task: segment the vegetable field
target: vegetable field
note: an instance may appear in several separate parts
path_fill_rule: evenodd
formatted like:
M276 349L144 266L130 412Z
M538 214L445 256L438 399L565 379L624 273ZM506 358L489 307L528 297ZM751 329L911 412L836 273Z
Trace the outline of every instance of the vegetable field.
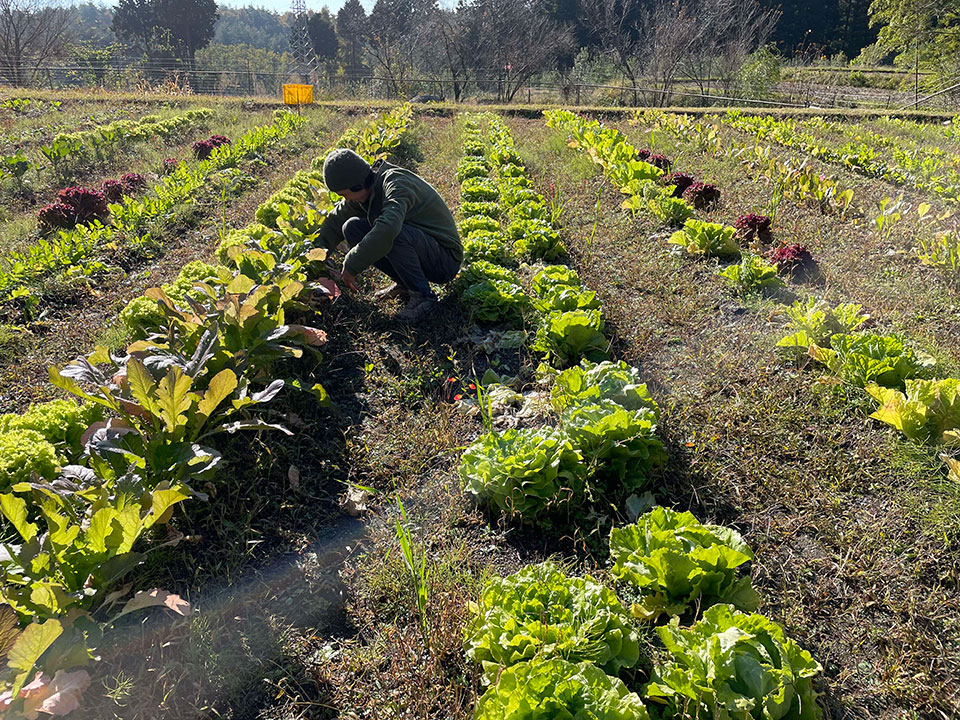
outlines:
M187 101L117 109L44 99L3 111L0 237L0 584L0 718L144 718L661 718L951 718L960 712L960 121L931 117L760 115L746 109L698 116L643 109L605 115L556 109L518 115L454 107L312 107L299 114L278 108ZM364 272L359 294L338 286L340 254L322 248L317 233L337 198L323 185L322 160L336 146L415 170L437 189L456 216L466 258L431 319L411 327L393 320L399 301L372 299L386 276Z

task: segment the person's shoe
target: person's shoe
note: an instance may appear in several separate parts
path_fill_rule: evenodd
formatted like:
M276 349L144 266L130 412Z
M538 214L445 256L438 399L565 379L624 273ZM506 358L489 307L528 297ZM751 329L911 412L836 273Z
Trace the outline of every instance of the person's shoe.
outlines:
M435 297L411 293L410 297L404 309L398 312L395 317L399 321L410 324L415 324L420 322L427 317L432 314L439 302Z
M408 300L410 296L409 291L396 283L393 283L385 288L375 292L373 295L374 300L378 301L398 298L404 300Z

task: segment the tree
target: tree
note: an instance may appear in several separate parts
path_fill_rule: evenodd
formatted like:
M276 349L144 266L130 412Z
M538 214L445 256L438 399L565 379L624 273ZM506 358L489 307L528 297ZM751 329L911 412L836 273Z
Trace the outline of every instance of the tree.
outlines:
M333 20L328 10L325 8L320 12L310 15L307 24L308 33L313 50L317 57L322 63L327 64L336 59L338 48L338 39Z
M895 60L898 65L912 67L916 74L916 86L919 92L919 73L921 68L930 69L937 73L939 82L945 82L949 79L956 83L955 75L960 66L960 4L955 0L873 0L869 9L871 26L880 26L876 47L878 51L895 54Z
M633 104L639 104L638 83L642 66L642 50L646 33L645 28L649 20L649 11L639 4L625 0L582 0L583 19L593 43L610 58L633 88Z
M495 82L498 100L509 102L530 79L538 73L555 69L559 59L572 50L574 42L570 30L559 25L538 9L537 5L530 0L476 0L468 9L478 42L476 60L477 70L487 76L489 82Z
M336 20L336 30L341 48L344 53L344 66L348 75L356 76L366 70L362 60L362 54L364 45L363 39L367 31L367 15L359 0L348 0L337 13Z
M118 39L133 43L152 60L174 59L186 62L190 69L194 69L196 52L210 44L214 36L214 30L219 14L215 0L119 0L114 14L112 26Z
M440 10L434 21L436 30L435 34L441 41L443 64L443 70L450 75L455 103L460 101L470 81L473 67L473 60L476 56L477 38L471 27L467 11L461 3L453 10Z
M407 94L409 77L416 64L416 60L422 53L424 44L428 39L433 16L439 11L435 0L377 0L368 18L367 29L363 36L368 53L383 73L393 94L399 97Z
M32 82L40 66L48 60L58 56L65 48L70 38L73 15L72 10L50 5L41 0L0 0L0 76L14 86L24 86Z

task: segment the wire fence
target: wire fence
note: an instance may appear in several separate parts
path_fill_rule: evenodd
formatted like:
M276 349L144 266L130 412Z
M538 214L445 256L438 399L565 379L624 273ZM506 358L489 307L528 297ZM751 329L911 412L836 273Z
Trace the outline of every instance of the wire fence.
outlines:
M295 82L313 84L316 97L394 99L428 95L447 100L468 98L480 102L522 102L543 104L632 106L682 106L745 105L775 108L819 107L832 108L882 107L892 109L913 106L955 111L960 101L960 87L946 85L918 100L913 92L822 85L814 82L782 82L771 88L769 95L759 96L741 92L725 92L717 78L708 78L697 83L682 78L665 87L621 82L592 82L574 76L533 78L521 81L509 76L474 76L467 78L416 75L390 76L376 73L348 74L299 73L288 68L255 68L250 62L241 67L185 66L164 61L140 62L133 65L119 61L43 65L31 72L31 86L57 90L97 87L119 91L143 91L162 83L174 84L200 94L235 96L280 96L284 83ZM0 64L0 77L11 77Z

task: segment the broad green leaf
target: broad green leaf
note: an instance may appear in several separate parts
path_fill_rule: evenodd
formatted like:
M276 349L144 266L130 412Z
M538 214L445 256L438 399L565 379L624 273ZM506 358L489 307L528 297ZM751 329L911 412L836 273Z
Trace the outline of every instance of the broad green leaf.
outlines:
M211 379L207 389L197 406L197 411L201 425L210 417L223 400L230 396L237 387L237 377L231 369L224 369Z
M33 671L37 662L46 651L63 632L63 627L59 621L51 618L41 624L33 623L27 625L10 650L8 656L8 666L12 669L18 671L14 678L11 690L15 698L18 694L24 683Z
M107 539L118 529L113 525L118 513L116 509L112 507L104 507L97 511L90 520L90 523L85 535L86 542L92 551L99 553L103 553L107 551Z
M185 500L189 499L191 496L184 491L179 489L164 489L155 491L152 495L152 503L150 512L143 520L144 528L148 529L163 518L168 509Z
M152 416L156 416L160 414L156 398L157 389L152 377L144 365L138 359L132 358L126 364L128 381L131 393L142 408Z
M28 514L27 505L24 499L12 494L7 493L0 495L0 510L3 514L10 522L26 543L36 537L38 530L37 525L28 521Z
M189 393L192 383L191 378L183 373L179 367L172 366L161 380L157 387L156 396L159 413L165 424L168 432L173 433L186 423L185 413L191 408Z

